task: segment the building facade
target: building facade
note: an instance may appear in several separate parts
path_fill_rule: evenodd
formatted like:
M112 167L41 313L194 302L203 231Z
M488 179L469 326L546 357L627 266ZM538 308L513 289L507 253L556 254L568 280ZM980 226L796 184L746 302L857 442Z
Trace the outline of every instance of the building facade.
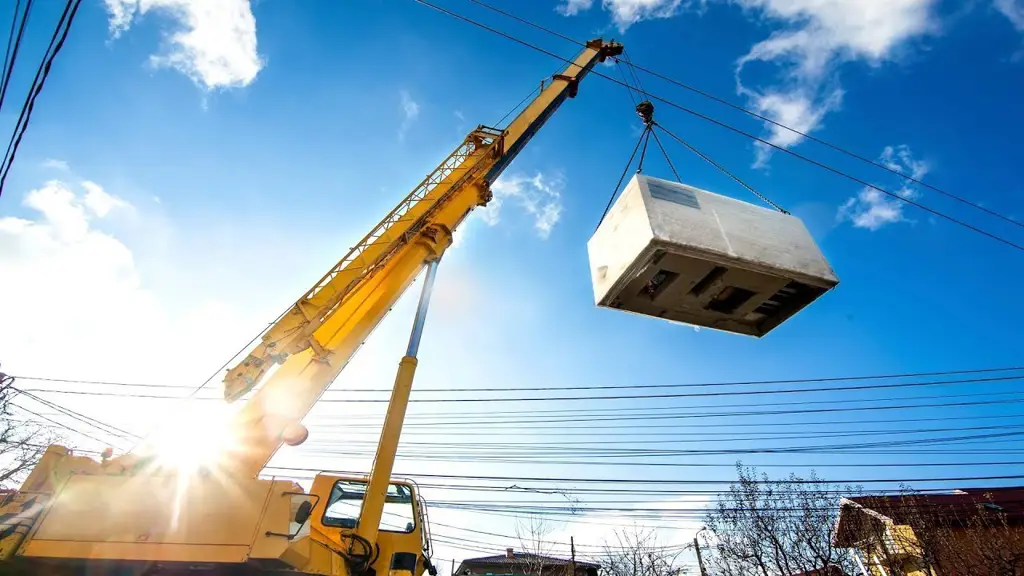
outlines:
M843 498L833 538L836 545L849 549L864 576L1024 576L1024 487L958 490L942 494L905 494Z
M521 552L517 552L512 548L507 548L504 554L474 558L463 560L454 573L458 576L597 576L600 568L598 564L582 561ZM572 573L575 564L575 574Z

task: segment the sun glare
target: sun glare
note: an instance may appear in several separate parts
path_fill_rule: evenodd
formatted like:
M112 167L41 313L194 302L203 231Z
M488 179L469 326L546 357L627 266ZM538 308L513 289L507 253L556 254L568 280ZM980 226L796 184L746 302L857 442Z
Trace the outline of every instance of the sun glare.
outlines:
M193 472L205 468L211 468L222 462L233 443L234 437L229 425L232 412L231 407L217 403L200 403L196 402L176 414L157 430L150 440L151 448L161 466L176 468L184 472Z

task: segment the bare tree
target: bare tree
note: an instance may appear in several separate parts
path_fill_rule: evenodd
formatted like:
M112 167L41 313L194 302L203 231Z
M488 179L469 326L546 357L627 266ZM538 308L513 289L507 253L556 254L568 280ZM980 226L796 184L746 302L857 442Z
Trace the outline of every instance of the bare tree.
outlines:
M860 491L852 487L843 487L825 482L813 473L806 479L793 475L781 480L772 480L766 475L758 476L753 468L746 468L737 463L738 481L710 507L706 515L706 528L710 533L701 549L708 552L705 560L709 576L787 576L816 570L841 571L848 574L854 573L854 561L848 550L833 546L832 531L838 516L840 495L850 495Z
M49 427L38 423L18 419L14 412L13 398L18 394L14 386L14 378L0 372L0 488L11 488L19 486L50 443L57 441L56 436Z
M614 542L606 543L600 562L604 574L608 576L682 576L691 573L680 561L680 556L686 546L669 546L659 542L658 534L652 529L643 530L635 527L616 529Z
M522 554L516 556L516 564L524 574L541 575L545 566L544 558L550 556L554 545L549 538L553 530L552 523L536 515L532 514L524 519L517 519L515 529L516 534Z

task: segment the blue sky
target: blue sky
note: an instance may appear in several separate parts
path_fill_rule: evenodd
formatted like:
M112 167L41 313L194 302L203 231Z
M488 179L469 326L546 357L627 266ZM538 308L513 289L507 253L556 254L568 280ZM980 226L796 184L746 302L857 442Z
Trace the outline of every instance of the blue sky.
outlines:
M190 0L87 0L49 80L0 201L0 262L13 282L0 300L0 359L11 374L185 385L198 383L324 271L478 124L493 124L560 63L410 1L297 2L232 0L218 9ZM625 89L591 76L507 171L495 194L501 203L468 221L440 271L416 389L678 383L890 373L1019 365L1024 312L1017 304L1024 275L1019 252L778 153L768 154L743 138L661 105L658 119L805 221L842 280L839 288L763 340L747 339L594 308L585 247L640 127ZM987 2L750 0L691 2L620 0L544 2L496 4L577 38L615 37L638 63L904 171L1005 214L1024 218L1024 188L1019 178L1024 10L1020 0ZM755 120L648 76L646 89L1022 243L1024 231L798 138L770 131ZM637 408L820 400L839 408L851 400L1014 392L1015 382L884 391L725 398L544 403L544 409ZM953 427L1013 423L1013 419L970 418L1022 414L1012 404L927 410L700 420L696 423L759 423L763 432L784 430L775 423L895 418L896 423L798 428L804 432L911 426L915 418L958 417ZM433 468L468 474L503 475L733 478L728 467L655 470L636 467L408 462L399 471ZM414 301L406 298L338 381L337 388L388 388L407 333ZM48 398L132 430L145 431L162 407L147 399L102 399L53 394ZM0 121L10 127L58 10L56 2L37 7ZM779 465L962 460L965 456L925 455L746 455L747 463ZM1014 467L820 469L827 478L1013 475ZM735 183L673 144L668 147L685 183L752 201ZM569 57L576 48L459 0L443 4ZM373 423L374 409L330 404L316 409L312 438L330 438L344 422ZM310 450L281 454L280 463L359 470L366 457ZM525 411L536 405L506 403L461 406L414 405L416 419L437 411L486 418L496 410ZM507 431L518 441L550 442L560 425ZM511 521L454 514L452 522L497 526L509 534ZM636 439L637 430L587 430L598 440ZM600 541L602 529L579 524L555 529ZM736 456L675 458L729 466ZM669 178L667 167L653 156L646 172ZM474 552L446 546L439 556L461 558ZM405 442L437 441L409 427ZM475 536L497 551L506 545L498 539ZM1002 441L993 448L1024 448L1020 441ZM447 429L449 442L466 434Z

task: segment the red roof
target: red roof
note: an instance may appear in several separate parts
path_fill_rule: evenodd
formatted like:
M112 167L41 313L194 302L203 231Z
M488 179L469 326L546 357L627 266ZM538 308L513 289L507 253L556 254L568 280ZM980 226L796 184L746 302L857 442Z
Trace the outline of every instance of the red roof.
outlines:
M848 499L859 505L888 517L895 522L903 524L911 518L936 514L962 516L977 514L980 508L1004 514L1008 522L1017 523L1024 523L1024 487L1009 487L1005 488L974 488L958 490L952 493L936 494L895 495L854 497Z

